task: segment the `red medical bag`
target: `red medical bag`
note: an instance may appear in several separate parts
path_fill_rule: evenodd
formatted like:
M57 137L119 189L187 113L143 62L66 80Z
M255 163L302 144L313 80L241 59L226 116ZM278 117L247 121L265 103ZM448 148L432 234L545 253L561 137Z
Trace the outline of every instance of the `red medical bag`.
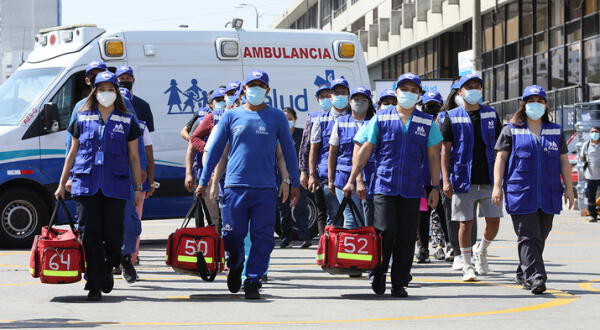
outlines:
M55 284L61 284L74 283L80 281L85 270L85 258L83 245L82 245L79 231L75 229L74 222L63 200L59 199L55 206L48 226L42 227L41 234L35 237L33 243L30 256L30 269L31 275L35 278L39 277L42 283ZM59 204L61 205L69 221L70 229L58 229L53 227L58 212Z
M194 201L184 220L183 225L168 237L166 256L166 264L171 266L176 272L190 275L199 276L205 281L213 282L217 273L224 271L225 258L224 247L223 241L215 226L210 218L204 199L194 200ZM187 228L188 223L199 204L203 207L204 214L208 221L208 226L204 227L204 222L202 219L198 228Z
M343 220L343 211L348 204L354 217L359 219L364 224L362 217L351 198L346 197L342 202L334 221L334 225L327 226L324 233L320 238L317 253L317 264L321 266L323 270L331 274L339 274L358 275L365 271L372 270L380 264L381 260L381 237L372 226L365 226L354 229L346 229L335 225Z

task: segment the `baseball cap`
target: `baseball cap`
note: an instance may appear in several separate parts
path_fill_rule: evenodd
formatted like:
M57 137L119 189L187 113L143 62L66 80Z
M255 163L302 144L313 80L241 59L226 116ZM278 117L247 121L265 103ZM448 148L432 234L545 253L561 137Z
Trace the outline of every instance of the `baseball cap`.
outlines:
M119 66L115 74L117 77L123 74L128 74L133 77L133 69L129 66L128 66L122 65L124 66Z
M269 86L269 77L267 73L259 69L256 69L252 71L246 76L245 85L246 85L251 82L254 81L258 80Z
M118 83L117 76L113 73L109 71L103 71L97 75L95 80L94 85L97 85L104 82L109 82L113 84L118 88Z
M348 81L344 78L337 78L331 82L331 90L332 90L337 86L342 86L349 89L349 85Z
M379 101L381 101L385 98L387 97L391 97L396 98L395 91L392 89L388 89L383 91L379 94Z
M443 99L441 95L438 91L432 91L425 93L422 98L423 105L431 101L438 102L436 103L443 104Z
M107 67L105 63L101 60L93 60L86 65L85 73L86 75L92 70L96 69L107 70Z
M326 90L331 90L331 86L328 82L327 84L323 84L318 87L315 93L315 97L318 97L318 95L321 91Z
M469 81L473 80L477 80L479 83L483 85L483 80L477 75L473 73L468 73L470 74L463 75L460 79L457 85L458 85L458 88L462 88L464 84L465 84Z
M409 81L414 83L420 87L418 88L422 88L421 84L421 80L419 76L409 72L403 74L398 77L396 84L396 89L403 83Z
M224 97L226 93L225 90L225 88L216 88L211 95L211 99L213 99L219 97Z
M368 99L371 99L372 95L371 91L366 87L364 86L358 86L352 90L350 97L352 97L357 94L361 94L365 95Z
M241 87L241 82L239 81L232 81L228 83L227 84L225 89L225 93L227 93L232 90L234 90L238 91Z
M546 95L544 88L538 85L529 85L531 86L527 86L524 90L521 99L524 101L528 98L532 96L538 96L544 99L545 100L547 100Z

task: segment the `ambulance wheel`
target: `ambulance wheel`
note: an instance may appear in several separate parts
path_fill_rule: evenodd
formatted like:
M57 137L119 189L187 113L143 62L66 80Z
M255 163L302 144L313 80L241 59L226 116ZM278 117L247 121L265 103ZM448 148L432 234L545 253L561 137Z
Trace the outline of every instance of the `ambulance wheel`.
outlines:
M42 225L48 221L49 210L47 206L40 196L33 190L25 188L11 188L0 194L0 243L3 247L14 248L26 248L31 247L32 242L36 234L40 232Z
M308 232L311 237L312 238L316 237L318 233L318 210L316 202L313 194L309 194L307 199L308 219Z

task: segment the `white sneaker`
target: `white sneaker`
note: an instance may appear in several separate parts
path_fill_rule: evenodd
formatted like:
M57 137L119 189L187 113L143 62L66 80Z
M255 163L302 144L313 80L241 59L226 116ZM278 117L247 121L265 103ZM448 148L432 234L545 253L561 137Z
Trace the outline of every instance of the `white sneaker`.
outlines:
M466 265L463 269L463 281L466 282L473 282L477 281L477 277L476 277L474 269L472 265Z
M455 256L453 261L452 268L454 270L462 270L464 266L463 257L462 255L457 255L459 256Z
M473 250L473 254L475 258L475 270L478 274L483 275L487 275L490 271L490 270L487 259L487 252L482 252L479 247L480 247L480 244L477 244Z

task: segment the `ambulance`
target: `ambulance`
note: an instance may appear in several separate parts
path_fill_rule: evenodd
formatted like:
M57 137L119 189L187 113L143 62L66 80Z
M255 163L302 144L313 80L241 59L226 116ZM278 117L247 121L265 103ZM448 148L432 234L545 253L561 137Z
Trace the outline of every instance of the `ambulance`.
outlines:
M156 129L152 134L156 164L155 180L161 184L153 197L146 201L143 219L175 218L183 216L191 201L191 194L184 189L184 159L187 143L178 134L197 109L206 105L209 91L232 80L242 81L247 73L256 68L269 72L271 89L268 101L275 108L292 107L300 116L296 126L303 128L309 111L320 110L313 93L317 87L338 77L345 77L353 86L370 84L362 49L356 36L350 33L303 30L243 30L240 20L233 20L231 29L192 29L184 26L171 29L106 30L94 25L74 25L43 29L35 37L35 48L24 63L0 87L0 244L6 247L27 247L43 225L49 221L53 200L65 158L65 134L74 105L88 93L84 81L85 64L101 58L113 72L120 64L133 67L136 80L132 92L150 103Z

